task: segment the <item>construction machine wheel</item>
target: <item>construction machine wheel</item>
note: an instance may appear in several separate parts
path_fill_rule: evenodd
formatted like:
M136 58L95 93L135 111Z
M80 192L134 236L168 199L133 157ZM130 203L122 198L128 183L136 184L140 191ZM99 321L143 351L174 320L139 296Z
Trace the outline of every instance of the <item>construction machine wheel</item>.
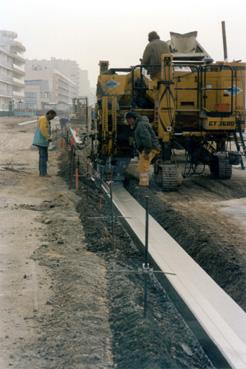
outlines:
M210 171L213 177L220 179L230 179L232 175L232 165L230 164L230 160L228 156L224 155L215 155L212 162L210 165Z
M232 175L232 165L230 163L229 158L225 158L227 159L219 159L219 178L222 179L230 179Z
M160 185L163 191L173 191L177 190L178 183L177 176L177 168L176 164L168 163L169 164L164 163L166 164L158 164L158 166L156 170L155 171L156 178L156 182Z

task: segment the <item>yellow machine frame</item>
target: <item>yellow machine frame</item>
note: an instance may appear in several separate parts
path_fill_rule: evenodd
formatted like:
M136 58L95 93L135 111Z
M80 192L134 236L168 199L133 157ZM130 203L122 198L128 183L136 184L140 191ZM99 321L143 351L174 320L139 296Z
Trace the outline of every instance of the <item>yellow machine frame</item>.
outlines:
M99 148L99 158L106 158L121 157L121 148L119 131L125 126L124 115L127 111L132 110L148 117L157 133L163 148L159 163L164 164L172 164L172 150L177 144L189 152L193 161L196 156L197 162L202 162L209 165L212 173L221 178L229 178L231 174L228 151L225 143L234 139L239 152L240 146L238 140L242 141L246 115L245 110L245 98L246 64L239 62L228 63L222 62L207 64L186 62L177 63L171 54L162 54L161 59L161 67L159 75L155 80L151 80L143 73L144 65L128 68L108 69L108 62L101 62L101 72L98 79L97 98L98 102ZM219 169L221 159L226 170Z

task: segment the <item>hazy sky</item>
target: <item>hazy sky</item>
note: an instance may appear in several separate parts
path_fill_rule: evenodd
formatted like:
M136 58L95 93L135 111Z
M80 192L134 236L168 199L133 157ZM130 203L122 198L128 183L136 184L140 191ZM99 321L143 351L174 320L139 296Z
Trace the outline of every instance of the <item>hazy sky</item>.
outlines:
M236 59L246 60L246 9L245 0L207 0L203 1L187 0L169 1L165 0L42 0L0 0L0 29L10 30L18 33L18 38L26 47L26 57L40 59L54 57L76 60L82 69L87 69L92 87L96 84L99 60L109 60L112 67L126 67L138 64L144 48L147 43L147 33L155 29L163 40L168 40L170 31L182 33L198 30L198 40L215 60L223 60L223 49L221 29L221 21L225 20L226 24L228 51L229 60Z

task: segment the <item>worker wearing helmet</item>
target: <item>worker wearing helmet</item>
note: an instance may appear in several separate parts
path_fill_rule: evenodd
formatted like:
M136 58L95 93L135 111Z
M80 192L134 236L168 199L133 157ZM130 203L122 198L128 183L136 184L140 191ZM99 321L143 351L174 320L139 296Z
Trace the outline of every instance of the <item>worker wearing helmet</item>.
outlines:
M48 152L48 147L49 143L51 140L51 135L50 120L54 119L57 113L53 110L49 110L44 116L40 116L37 126L33 140L33 145L38 147L39 151L39 172L40 176L47 176L47 172Z
M148 34L148 40L149 42L144 51L142 60L142 64L146 66L147 70L150 75L151 79L160 79L160 73L161 67L155 65L160 65L161 63L161 55L164 54L169 54L170 50L168 44L160 39L159 35L154 31L153 31Z
M134 131L134 137L135 145L139 153L139 160L138 164L139 174L139 186L149 186L149 176L150 164L153 159L158 155L160 151L160 147L158 139L147 117L145 116L141 116L131 111L126 114L126 120L131 129Z

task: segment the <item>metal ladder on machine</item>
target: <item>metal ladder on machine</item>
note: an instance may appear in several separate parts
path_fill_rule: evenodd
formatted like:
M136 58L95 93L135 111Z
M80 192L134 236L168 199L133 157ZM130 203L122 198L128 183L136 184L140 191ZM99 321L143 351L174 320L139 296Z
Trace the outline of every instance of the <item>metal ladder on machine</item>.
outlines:
M237 130L233 133L234 137L235 144L238 152L240 153L242 152L241 161L241 169L245 169L244 161L243 160L243 155L246 159L246 147L245 138L244 138L242 130L240 125L238 125L237 128ZM242 148L242 151L241 150Z

